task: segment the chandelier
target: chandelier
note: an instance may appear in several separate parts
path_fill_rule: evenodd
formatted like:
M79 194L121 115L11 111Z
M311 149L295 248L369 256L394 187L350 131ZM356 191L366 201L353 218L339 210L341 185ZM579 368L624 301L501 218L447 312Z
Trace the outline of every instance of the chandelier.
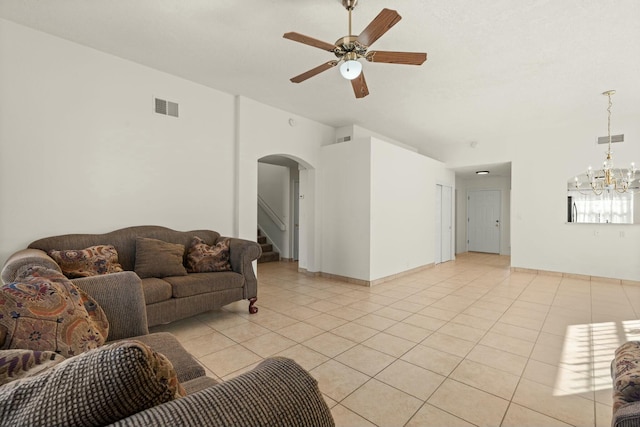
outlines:
M619 168L615 168L614 166L611 148L612 139L611 132L611 112L612 102L611 97L615 94L615 90L611 90L601 93L608 97L608 149L601 169L594 171L589 165L586 174L590 188L596 195L600 195L605 191L609 191L614 190L619 193L624 193L632 191L631 184L635 178L635 174L637 170L633 161L630 165L630 168L626 170ZM579 178L575 176L575 188L583 194Z

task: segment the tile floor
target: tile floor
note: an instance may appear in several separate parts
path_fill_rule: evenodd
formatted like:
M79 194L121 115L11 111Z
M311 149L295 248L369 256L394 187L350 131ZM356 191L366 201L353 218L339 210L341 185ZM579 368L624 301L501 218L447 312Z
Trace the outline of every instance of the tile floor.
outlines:
M628 340L640 338L640 287L509 271L509 257L473 253L459 255L456 260L370 288L298 273L296 263L271 263L258 265L259 287L258 314L248 315L246 301L231 304L220 310L152 329L173 332L207 369L209 375L224 381L250 369L266 357L277 355L293 358L316 378L339 426L609 426L611 417L609 364L615 347Z

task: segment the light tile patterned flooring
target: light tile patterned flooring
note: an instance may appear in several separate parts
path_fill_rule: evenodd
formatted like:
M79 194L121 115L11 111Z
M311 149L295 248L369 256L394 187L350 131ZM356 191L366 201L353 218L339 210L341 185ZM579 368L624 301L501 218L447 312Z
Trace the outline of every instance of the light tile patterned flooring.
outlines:
M510 272L508 256L467 253L453 261L370 288L298 273L296 263L271 263L258 265L259 287L258 314L248 315L246 301L231 304L219 310L153 329L173 332L207 369L209 375L224 381L252 368L264 358L277 355L293 358L316 378L338 426L610 426L611 416L611 382L608 368L616 347L629 339L640 339L640 287L532 274Z

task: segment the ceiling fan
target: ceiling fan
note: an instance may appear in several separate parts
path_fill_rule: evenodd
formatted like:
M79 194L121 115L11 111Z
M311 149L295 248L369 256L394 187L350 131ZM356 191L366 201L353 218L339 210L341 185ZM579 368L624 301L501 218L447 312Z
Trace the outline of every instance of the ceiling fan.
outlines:
M352 35L351 26L351 13L359 0L342 0L343 5L349 13L349 35L342 37L332 44L295 32L284 33L284 38L325 50L334 53L338 59L329 61L290 79L294 83L300 83L320 73L336 66L341 62L340 71L344 78L351 80L356 98L362 98L370 94L362 70L362 64L357 60L363 58L370 62L388 63L414 65L421 65L427 60L427 53L409 52L379 51L368 51L369 47L400 20L401 16L395 10L383 9L358 36Z

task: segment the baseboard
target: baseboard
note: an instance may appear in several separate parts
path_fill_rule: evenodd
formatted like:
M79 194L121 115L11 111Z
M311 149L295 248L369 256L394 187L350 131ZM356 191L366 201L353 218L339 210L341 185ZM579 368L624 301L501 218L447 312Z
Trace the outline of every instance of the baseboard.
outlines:
M637 281L621 279L587 275L541 270L517 267L511 267L511 272L517 272L542 275L566 278L571 278L581 280L625 285L633 285L640 286L640 281Z
M370 281L343 276L322 272L321 271L320 276L344 282L361 286L371 287L415 273L428 269L433 268L435 264L431 263L426 265L418 267L398 273L388 276L371 281Z

